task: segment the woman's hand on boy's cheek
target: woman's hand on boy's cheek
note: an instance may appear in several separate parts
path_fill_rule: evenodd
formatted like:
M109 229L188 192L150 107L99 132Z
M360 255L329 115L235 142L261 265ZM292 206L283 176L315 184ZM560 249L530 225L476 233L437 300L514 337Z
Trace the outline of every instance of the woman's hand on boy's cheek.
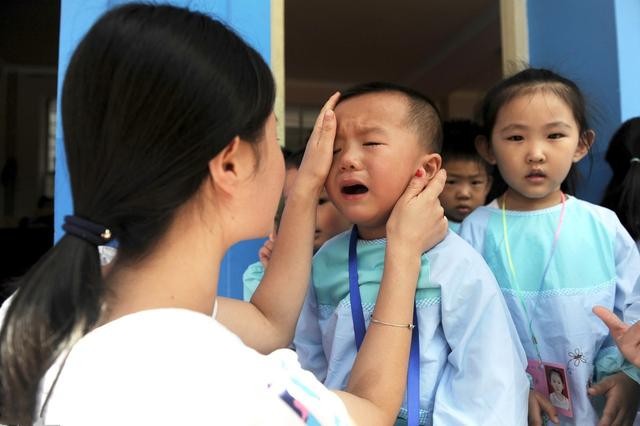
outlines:
M387 237L388 244L398 241L412 253L416 251L423 253L442 241L447 232L447 222L444 216L444 212L438 197L442 190L446 179L446 172L442 170L436 173L433 179L429 180L424 169L419 168L394 207L386 225Z
M623 372L620 372L607 377L598 383L591 386L588 390L589 395L593 396L604 395L606 400L603 414L598 426L621 425L632 425L636 416L640 399L640 386L632 379Z
M559 420L555 408L545 396L534 390L530 390L529 396L528 413L528 422L529 426L545 426L547 422L543 422L543 417L549 418L553 423L558 424Z

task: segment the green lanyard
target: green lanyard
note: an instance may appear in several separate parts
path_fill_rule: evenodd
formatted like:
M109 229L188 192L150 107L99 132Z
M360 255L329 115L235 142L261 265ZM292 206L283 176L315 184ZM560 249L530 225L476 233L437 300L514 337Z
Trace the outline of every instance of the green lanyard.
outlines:
M507 260L512 280L515 285L516 292L525 314L532 342L534 345L539 362L542 363L542 359L539 348L537 339L532 327L532 318L529 314L528 309L523 297L512 258L509 241L506 213L506 192L502 201L502 218L503 230ZM549 257L542 275L538 294L542 288L547 272L557 245L564 217L566 204L566 196L561 191L561 200L562 206Z

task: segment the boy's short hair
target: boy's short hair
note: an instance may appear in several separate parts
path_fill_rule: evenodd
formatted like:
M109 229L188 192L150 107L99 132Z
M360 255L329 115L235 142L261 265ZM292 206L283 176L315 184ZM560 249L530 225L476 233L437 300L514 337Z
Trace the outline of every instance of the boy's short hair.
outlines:
M354 86L342 91L338 103L354 97L372 93L383 93L388 92L403 95L407 98L409 110L408 122L419 132L420 139L424 141L426 147L434 152L439 153L442 147L442 123L438 109L432 101L425 95L413 89L396 84L387 82L368 82L370 83L361 84Z
M441 155L444 162L455 160L464 160L476 162L484 167L490 177L493 171L493 166L483 159L478 152L475 146L475 141L476 137L482 134L482 128L476 123L470 120L448 120L443 123L443 141Z

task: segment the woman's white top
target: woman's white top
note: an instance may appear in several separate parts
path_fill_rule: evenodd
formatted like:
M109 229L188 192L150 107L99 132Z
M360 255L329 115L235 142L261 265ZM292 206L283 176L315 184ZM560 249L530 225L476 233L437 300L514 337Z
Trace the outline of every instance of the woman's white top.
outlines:
M127 315L93 330L74 344L70 350L62 354L42 379L40 405L43 424L67 426L106 425L293 425L305 424L338 425L351 423L342 401L307 372L301 369L295 354L288 350L279 350L265 357L244 345L239 338L210 316L183 309L154 309Z

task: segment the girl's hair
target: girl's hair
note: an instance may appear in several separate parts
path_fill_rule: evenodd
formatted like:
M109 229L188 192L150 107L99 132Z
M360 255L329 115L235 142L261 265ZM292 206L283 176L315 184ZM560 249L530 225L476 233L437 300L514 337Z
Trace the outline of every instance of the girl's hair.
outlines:
M583 94L574 82L552 71L545 69L528 68L502 81L490 90L485 96L480 109L481 119L487 140L491 144L491 136L499 111L503 106L516 97L541 91L547 91L556 95L568 105L573 114L579 129L580 137L579 143L585 143L585 134L590 128L588 122L586 104ZM574 195L578 177L577 168L573 164L562 186L563 191ZM499 178L506 190L506 185L499 176L493 176ZM497 186L502 185L498 181Z
M635 240L640 239L640 117L635 117L623 123L613 136L606 154L605 158L613 170L613 175L605 192L602 205L615 211L623 225Z
M274 102L274 83L269 68L259 54L223 24L203 14L170 6L127 5L109 11L96 22L78 46L69 63L62 94L62 112L66 154L76 215L109 228L119 244L116 264L136 262L148 253L166 231L178 208L194 196L208 175L208 162L236 136L252 142L260 141ZM9 309L0 337L1 418L8 423L31 424L36 410L39 384L44 374L65 347L91 329L98 320L105 291L96 246L67 234L19 281L19 289ZM258 160L259 144L253 143Z

